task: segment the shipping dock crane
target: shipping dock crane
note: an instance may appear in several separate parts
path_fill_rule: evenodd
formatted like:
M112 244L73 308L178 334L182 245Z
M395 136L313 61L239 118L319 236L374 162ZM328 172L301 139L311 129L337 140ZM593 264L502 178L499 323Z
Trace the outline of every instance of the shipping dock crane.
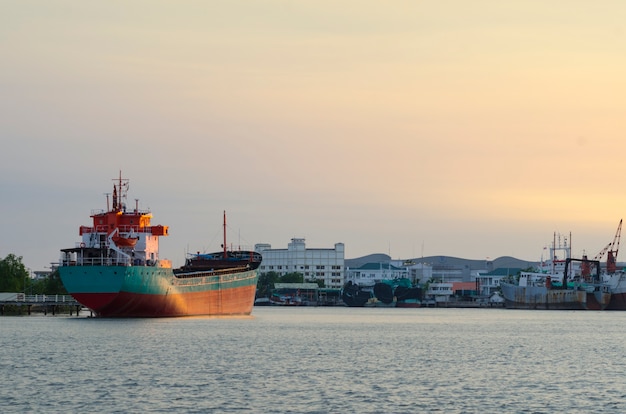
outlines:
M610 243L595 256L593 260L600 260L607 253L606 269L607 273L614 273L617 269L617 258L621 236L622 222L623 220L621 219L617 228L616 233L612 242Z

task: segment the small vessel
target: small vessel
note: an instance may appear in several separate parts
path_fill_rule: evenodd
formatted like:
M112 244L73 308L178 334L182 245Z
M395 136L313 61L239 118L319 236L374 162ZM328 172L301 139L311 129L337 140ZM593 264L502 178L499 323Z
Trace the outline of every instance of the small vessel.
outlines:
M550 249L550 259L542 264L536 272L521 272L517 281L504 281L500 284L506 308L521 309L594 310L604 310L609 304L611 297L611 293L607 285L600 280L600 264L598 260L574 259L570 257L571 248L568 244L566 238L562 244L560 237L558 246L555 239ZM580 269L589 269L594 266L596 270L596 275L586 274ZM561 259L556 254L557 250L565 253L565 258Z
M133 235L132 226L130 231L127 235L123 236L119 236L119 228L116 228L111 235L112 240L116 246L121 247L128 247L133 248L136 244L139 239L140 238Z
M102 317L168 317L198 315L250 315L254 303L257 280L257 269L263 259L259 253L251 251L228 251L226 241L226 214L224 213L224 237L223 250L216 253L190 255L182 267L173 270L170 261L159 258L159 237L168 236L169 226L151 224L152 213L146 210L139 210L137 201L134 209L128 211L125 202L129 180L122 179L121 172L119 178L114 180L111 207L107 196L107 209L92 212L92 226L80 226L79 234L83 239L73 247L61 249L61 258L58 269L62 282L69 293L80 303Z
M303 301L301 296L297 293L284 293L274 292L269 299L271 305L282 306L299 306L303 305Z

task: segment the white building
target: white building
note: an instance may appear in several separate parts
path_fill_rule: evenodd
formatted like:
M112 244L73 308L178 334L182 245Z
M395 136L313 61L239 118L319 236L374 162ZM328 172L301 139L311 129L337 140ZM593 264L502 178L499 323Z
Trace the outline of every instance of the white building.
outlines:
M450 298L454 293L453 288L453 282L435 282L429 284L428 289L426 295L434 298L435 302L448 302Z
M414 285L426 283L429 279L433 278L433 268L430 264L422 263L417 263L411 259L409 260L392 260L391 264L397 267L402 267L406 269L408 273L405 277L409 278Z
M48 278L52 273L52 271L48 270L44 270L42 271L33 271L34 276L31 276L32 279L37 280L44 280Z
M397 267L387 262L385 263L380 262L378 263L367 263L357 268L352 268L346 269L346 282L352 281L350 282L363 286L371 286L384 280L390 280L400 278L409 278L409 272L407 268Z
M306 248L305 238L292 238L287 249L272 249L270 244L255 244L255 251L261 253L263 259L259 269L260 273L276 272L281 275L297 272L303 274L305 281L323 280L326 288L340 288L344 285L345 265L345 248L343 243L336 243L333 248Z
M476 279L478 283L480 294L486 296L490 296L495 292L500 290L500 282L504 279L518 275L523 270L519 268L499 268L489 272L480 273Z

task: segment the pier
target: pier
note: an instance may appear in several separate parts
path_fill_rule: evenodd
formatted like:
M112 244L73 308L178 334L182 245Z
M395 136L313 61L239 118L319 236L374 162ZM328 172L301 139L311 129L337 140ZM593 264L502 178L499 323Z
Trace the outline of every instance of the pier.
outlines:
M43 311L45 316L50 311L54 316L62 309L68 308L71 316L75 310L77 316L83 306L79 303L70 295L27 295L23 293L16 293L9 296L4 295L0 300L0 316L5 316L5 306L15 306L20 308L20 312L25 307L29 316L35 307Z

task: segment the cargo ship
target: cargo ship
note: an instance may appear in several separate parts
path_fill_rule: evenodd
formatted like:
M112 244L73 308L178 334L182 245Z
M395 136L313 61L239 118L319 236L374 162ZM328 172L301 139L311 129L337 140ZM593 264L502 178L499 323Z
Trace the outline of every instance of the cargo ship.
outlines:
M502 281L500 285L505 302L505 307L516 309L573 310L604 310L610 304L611 294L609 286L600 279L600 262L596 260L570 258L571 248L567 243L567 238L562 244L560 238L557 246L555 233L555 240L550 248L550 257L546 262L542 261L540 267L533 272L521 272L516 281ZM556 255L558 251L564 252L563 258ZM596 269L596 274L592 275L588 269Z
M137 199L134 208L128 210L126 203L129 180L123 179L120 172L119 178L114 179L113 194L107 194L107 209L91 212L92 225L79 227L80 241L74 247L62 249L58 270L65 288L77 301L100 317L159 317L249 315L253 307L257 282L257 271L262 259L259 253L252 251L228 251L226 241L226 213L223 220L224 234L223 250L210 254L199 253L188 255L183 266L173 269L170 261L159 258L159 237L168 236L169 226L151 224L152 213L148 210L139 210Z

